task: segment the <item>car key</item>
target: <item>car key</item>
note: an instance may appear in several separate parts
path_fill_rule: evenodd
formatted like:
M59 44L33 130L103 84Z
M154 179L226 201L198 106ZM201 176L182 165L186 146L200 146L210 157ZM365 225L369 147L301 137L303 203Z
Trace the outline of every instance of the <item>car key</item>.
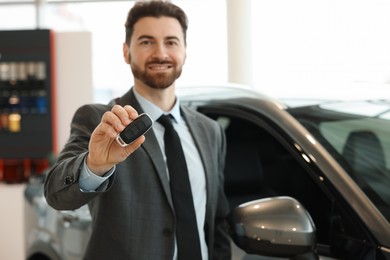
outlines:
M146 113L142 113L133 121L121 132L117 135L116 139L119 145L123 147L127 146L128 145L134 141L139 137L144 134L151 128L153 124L153 120Z

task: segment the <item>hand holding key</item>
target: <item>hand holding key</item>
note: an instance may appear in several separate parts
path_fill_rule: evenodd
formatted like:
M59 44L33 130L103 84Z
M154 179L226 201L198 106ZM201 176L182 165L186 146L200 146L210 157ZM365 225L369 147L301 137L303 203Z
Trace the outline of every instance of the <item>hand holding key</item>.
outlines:
M123 161L132 153L137 149L138 149L145 139L143 135L141 134L128 145L120 145L116 140L122 131L130 124L138 118L138 113L134 108L128 105L124 106L115 105L112 109L104 114L100 123L93 132L89 144L89 152L87 158L87 164L90 170L97 175L101 176L110 170L115 165Z

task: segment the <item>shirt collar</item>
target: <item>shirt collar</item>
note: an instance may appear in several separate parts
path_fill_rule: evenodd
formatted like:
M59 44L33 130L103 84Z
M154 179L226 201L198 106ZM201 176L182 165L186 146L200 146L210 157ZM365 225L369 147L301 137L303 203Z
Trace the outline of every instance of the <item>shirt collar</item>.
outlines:
M171 115L177 123L181 123L180 108L180 102L178 97L176 97L176 101L174 105L170 111L166 112L162 110L157 106L145 98L140 94L133 88L135 96L140 105L145 113L146 113L151 117L153 121L157 121L160 116L164 114L171 114Z

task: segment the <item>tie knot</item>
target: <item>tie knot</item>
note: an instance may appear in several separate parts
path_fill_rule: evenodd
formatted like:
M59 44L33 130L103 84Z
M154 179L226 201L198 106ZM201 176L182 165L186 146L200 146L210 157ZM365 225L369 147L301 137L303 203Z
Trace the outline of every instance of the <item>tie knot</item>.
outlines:
M172 118L170 114L166 115L164 115L160 116L158 120L156 120L166 128L173 127L172 120Z

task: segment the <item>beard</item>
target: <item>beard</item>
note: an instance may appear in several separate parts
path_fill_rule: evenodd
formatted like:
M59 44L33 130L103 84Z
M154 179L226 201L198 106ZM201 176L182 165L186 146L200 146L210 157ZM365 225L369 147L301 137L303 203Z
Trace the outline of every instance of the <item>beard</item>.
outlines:
M177 78L179 78L182 72L182 67L177 68L176 64L172 64L171 62L163 61L151 61L144 65L148 68L148 64L152 64L171 65L174 69L173 71L168 73L166 72L160 72L162 73L157 72L152 74L145 70L141 69L141 67L134 63L130 64L133 74L134 78L139 80L146 85L152 88L157 89L165 89L169 87L174 83Z

